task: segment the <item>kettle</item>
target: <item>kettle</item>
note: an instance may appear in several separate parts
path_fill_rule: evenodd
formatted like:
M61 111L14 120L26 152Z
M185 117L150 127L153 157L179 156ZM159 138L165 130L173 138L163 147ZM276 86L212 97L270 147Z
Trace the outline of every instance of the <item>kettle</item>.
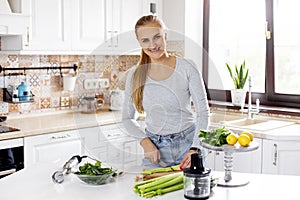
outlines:
M19 102L20 101L29 101L30 99L30 88L27 84L26 82L21 82L21 84L17 87L18 91Z
M122 108L124 96L124 91L120 90L112 90L110 93L110 110L121 110Z

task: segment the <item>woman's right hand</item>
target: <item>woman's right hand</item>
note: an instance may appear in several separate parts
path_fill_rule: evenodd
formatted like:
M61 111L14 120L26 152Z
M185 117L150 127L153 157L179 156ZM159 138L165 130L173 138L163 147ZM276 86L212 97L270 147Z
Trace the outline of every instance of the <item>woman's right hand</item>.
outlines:
M142 139L142 141L140 143L144 150L144 154L145 158L147 158L151 163L158 164L158 163L160 159L160 153L156 146L153 143L147 136L146 138Z

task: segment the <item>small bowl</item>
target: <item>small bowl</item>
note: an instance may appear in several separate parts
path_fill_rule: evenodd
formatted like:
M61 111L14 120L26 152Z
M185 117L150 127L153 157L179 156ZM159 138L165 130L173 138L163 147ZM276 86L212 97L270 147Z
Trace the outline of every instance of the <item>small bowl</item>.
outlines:
M97 175L84 175L74 174L81 182L92 185L100 185L105 184L110 177L115 173L113 171L111 174Z

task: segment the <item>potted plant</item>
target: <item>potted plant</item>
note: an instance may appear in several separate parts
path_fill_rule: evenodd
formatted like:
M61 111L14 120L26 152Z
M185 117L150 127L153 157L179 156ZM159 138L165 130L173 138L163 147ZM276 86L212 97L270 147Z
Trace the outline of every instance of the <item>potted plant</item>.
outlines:
M246 69L245 64L245 59L239 68L238 67L236 64L233 70L227 62L226 64L227 68L229 72L230 76L233 81L234 85L235 88L231 90L231 97L233 105L238 106L244 106L246 94L246 90L244 90L244 87L248 77L249 69Z

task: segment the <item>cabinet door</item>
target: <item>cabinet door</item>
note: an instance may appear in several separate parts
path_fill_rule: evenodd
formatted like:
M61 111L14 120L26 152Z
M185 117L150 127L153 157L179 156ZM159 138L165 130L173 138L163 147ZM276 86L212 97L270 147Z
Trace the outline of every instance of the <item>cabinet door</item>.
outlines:
M142 15L149 14L150 6L150 1L140 0L106 0L106 20L105 43L98 48L99 53L103 52L107 52L111 54L140 54L140 47L136 39L134 28L136 22ZM157 8L161 7L162 3L157 3ZM159 0L154 2L160 2Z
M31 0L31 32L29 40L29 46L24 49L31 50L70 50L71 46L71 25L70 21L71 17L71 6L70 1L66 0Z
M47 134L35 136L25 137L24 140L24 162L25 168L35 163L43 162L50 163L48 162L54 163L52 162L63 164L70 158L74 155L81 155L82 153L81 142L80 137L77 131L64 131L66 132L61 132L53 134Z
M300 167L299 169L300 161L300 142L294 141L279 141L267 140L263 140L263 165L262 172L264 173L271 174L294 175L300 175Z
M253 173L261 173L262 161L262 140L257 138L253 139L259 144L259 148L257 150L249 152L244 152L234 153L233 156L233 170L234 172ZM215 170L219 171L223 171L224 169L224 153L222 152L216 152L215 155Z
M93 51L105 41L105 0L73 0L72 3L73 8L72 19L72 50L87 50L91 52Z

